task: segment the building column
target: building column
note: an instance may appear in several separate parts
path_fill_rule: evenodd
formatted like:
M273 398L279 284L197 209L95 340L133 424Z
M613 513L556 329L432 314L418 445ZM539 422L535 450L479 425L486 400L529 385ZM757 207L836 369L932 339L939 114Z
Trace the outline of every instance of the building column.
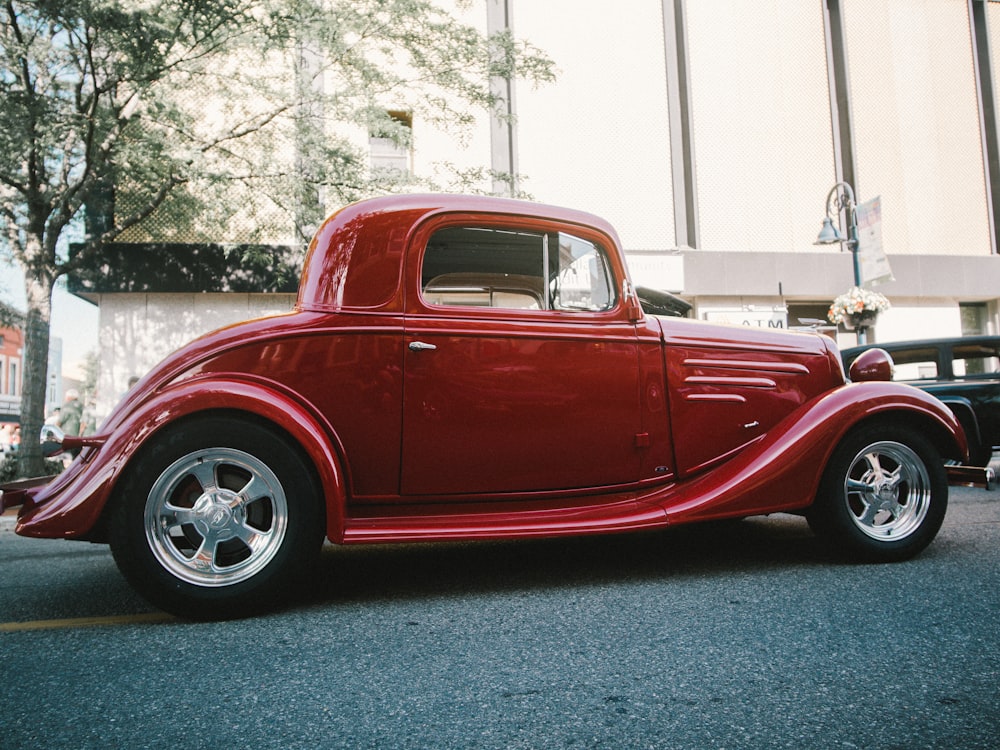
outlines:
M1000 139L998 139L998 126L989 33L987 20L988 9L986 0L969 0L969 16L972 29L972 39L980 119L980 127L985 159L985 182L991 239L992 253L997 254L997 221L1000 216Z
M515 121L515 83L513 77L497 77L490 79L491 92L496 99L496 104L490 118L491 132L491 167L493 174L493 193L497 195L516 197L519 191L518 179L517 134ZM513 0L487 0L487 32L490 37L501 32L513 36Z
M685 13L685 0L662 0L667 95L676 246L697 248L699 244L698 229L699 224L693 136L694 130L689 88L690 80Z

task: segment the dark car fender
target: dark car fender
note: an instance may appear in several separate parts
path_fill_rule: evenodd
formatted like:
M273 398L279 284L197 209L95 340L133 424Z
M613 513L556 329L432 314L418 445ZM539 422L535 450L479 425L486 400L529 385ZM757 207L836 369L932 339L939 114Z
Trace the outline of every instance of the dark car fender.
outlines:
M935 443L944 458L963 460L967 457L967 444L963 430L953 413L935 398L911 386L887 382L850 383L823 394L794 412L759 440L723 465L689 482L670 488L660 500L671 522L700 520L802 510L813 502L826 465L837 445L854 428L875 419L893 420L919 429Z
M959 396L942 395L936 397L946 405L953 412L965 431L967 439L970 444L979 444L982 440L979 424L972 403L969 399Z
M343 534L347 481L335 432L307 405L268 382L257 382L240 377L187 380L160 390L116 422L114 430L95 439L102 445L85 450L65 472L34 492L20 515L16 530L19 535L41 537L90 538L118 482L133 456L152 440L163 429L196 415L223 412L248 414L271 423L287 433L303 450L315 469L325 501L327 537L336 542Z

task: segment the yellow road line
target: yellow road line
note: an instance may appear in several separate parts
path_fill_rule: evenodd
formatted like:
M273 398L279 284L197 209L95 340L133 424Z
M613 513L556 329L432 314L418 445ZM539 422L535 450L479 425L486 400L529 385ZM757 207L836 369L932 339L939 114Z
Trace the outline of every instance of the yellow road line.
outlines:
M76 628L98 626L110 626L138 624L162 623L176 621L177 617L161 612L153 612L130 615L91 617L0 623L0 632L16 632L38 630Z

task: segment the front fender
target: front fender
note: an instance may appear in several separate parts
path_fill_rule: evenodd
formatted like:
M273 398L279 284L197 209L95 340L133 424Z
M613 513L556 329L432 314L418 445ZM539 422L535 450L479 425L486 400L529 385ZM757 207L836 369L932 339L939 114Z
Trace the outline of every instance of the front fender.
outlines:
M966 438L954 414L940 401L918 389L902 384L886 382L847 383L826 393L795 411L768 433L725 464L690 481L670 488L661 500L671 522L702 520L800 510L812 503L827 463L836 447L848 432L860 424L875 419L896 420L919 428L936 442L944 457L964 460L967 455Z
M282 392L267 383L235 378L190 379L160 391L118 420L113 432L95 437L98 446L84 450L67 470L33 495L22 510L16 528L19 535L54 538L88 538L101 516L116 484L132 457L160 431L181 419L201 413L224 410L248 413L268 421L284 430L302 447L315 467L325 499L328 537L335 541L342 535L346 494L346 480L339 457L335 434L328 424L291 394Z

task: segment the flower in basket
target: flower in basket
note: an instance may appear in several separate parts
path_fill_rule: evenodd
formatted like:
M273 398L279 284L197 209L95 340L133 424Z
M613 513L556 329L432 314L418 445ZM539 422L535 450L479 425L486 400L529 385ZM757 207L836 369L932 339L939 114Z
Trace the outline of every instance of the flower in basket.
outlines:
M873 315L888 310L891 306L886 296L880 293L860 287L854 286L845 293L835 298L828 312L828 319L831 323L839 324L850 318L867 312Z

